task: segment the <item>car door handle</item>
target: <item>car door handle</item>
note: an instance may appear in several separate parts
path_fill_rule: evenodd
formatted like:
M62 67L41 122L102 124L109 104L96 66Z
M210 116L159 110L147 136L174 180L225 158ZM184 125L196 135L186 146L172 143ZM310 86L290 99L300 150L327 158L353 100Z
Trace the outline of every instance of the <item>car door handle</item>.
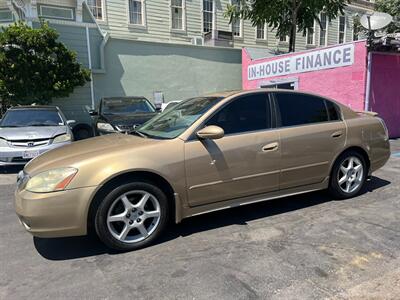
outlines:
M278 142L274 142L263 146L262 149L263 152L268 152L277 150L279 145Z
M331 136L333 138L337 138L341 136L342 136L343 132L341 131L336 131L338 132L334 132Z

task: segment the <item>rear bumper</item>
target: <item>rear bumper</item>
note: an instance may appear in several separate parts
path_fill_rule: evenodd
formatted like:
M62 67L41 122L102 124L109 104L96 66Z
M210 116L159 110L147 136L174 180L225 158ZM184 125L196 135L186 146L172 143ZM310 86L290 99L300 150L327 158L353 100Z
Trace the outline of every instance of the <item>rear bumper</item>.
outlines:
M379 169L385 165L389 159L391 154L389 141L386 141L383 147L377 148L375 151L375 155L372 157L370 166L369 175L373 172Z
M50 193L34 193L24 190L17 190L15 193L15 209L18 217L24 228L34 236L47 238L85 235L87 232L87 217L89 204L96 187L82 188Z
M60 147L72 143L70 141L66 142L40 146L36 147L0 147L0 166L25 165L30 159L24 159L23 156L24 152L29 151L38 151L39 155L53 149L55 149Z
M373 161L371 161L371 167L370 165L369 175L370 175L377 170L384 166L389 159L390 157L390 151L387 156L386 154L385 156Z

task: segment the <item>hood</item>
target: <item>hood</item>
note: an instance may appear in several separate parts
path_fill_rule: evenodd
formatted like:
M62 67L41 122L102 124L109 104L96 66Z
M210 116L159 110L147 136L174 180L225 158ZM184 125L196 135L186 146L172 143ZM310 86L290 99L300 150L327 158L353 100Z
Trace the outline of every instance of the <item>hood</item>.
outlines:
M30 126L28 127L0 127L0 138L2 138L10 141L19 140L30 140L45 139L49 139L61 134L68 132L66 126L41 126L43 127L35 126Z
M126 126L140 125L144 123L158 114L159 113L156 112L152 113L143 113L112 115L101 115L101 117L107 121L109 123L115 126L121 125Z
M47 152L30 161L25 167L25 171L30 174L35 174L39 172L54 168L70 166L77 166L86 160L90 160L101 155L106 155L115 153L119 151L123 152L127 150L131 151L135 149L157 143L160 143L161 140L143 138L136 136L116 133L97 137L79 141L73 143Z

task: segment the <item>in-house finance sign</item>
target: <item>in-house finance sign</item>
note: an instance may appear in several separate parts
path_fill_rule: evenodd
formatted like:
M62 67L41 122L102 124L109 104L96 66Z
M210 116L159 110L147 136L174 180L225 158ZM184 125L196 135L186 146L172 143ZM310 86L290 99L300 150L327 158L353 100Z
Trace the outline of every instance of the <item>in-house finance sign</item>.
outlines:
M325 49L302 53L297 55L256 64L248 66L248 80L262 79L277 76L327 69L352 65L354 62L354 44L347 44Z

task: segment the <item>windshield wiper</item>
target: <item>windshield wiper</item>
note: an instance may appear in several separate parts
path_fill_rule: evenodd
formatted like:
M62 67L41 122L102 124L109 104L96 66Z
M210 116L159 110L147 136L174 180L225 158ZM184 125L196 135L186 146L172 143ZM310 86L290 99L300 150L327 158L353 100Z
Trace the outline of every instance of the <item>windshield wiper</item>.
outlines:
M40 127L45 127L54 126L58 126L60 125L52 124L29 124L31 125L27 125L25 126Z
M129 130L129 134L134 134L144 138L146 138L149 136L147 135L146 134L139 131L135 129L130 131Z

